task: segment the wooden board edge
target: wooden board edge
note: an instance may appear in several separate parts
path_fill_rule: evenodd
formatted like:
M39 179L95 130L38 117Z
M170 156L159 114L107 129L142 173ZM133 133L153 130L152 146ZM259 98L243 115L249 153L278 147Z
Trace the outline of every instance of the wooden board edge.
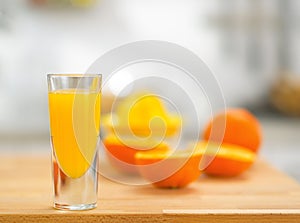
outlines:
M154 222L165 222L163 223L170 222L179 223L183 222L190 223L198 222L205 223L241 223L239 222L248 223L265 223L284 222L295 223L300 221L300 213L273 213L269 214L265 213L259 214L252 213L244 214L229 213L225 214L207 213L200 214L168 213L144 214L134 213L124 213L118 214L93 214L89 215L71 214L62 215L60 214L51 214L47 215L41 214L17 214L12 215L8 214L0 214L0 222L12 223L13 222L21 222L25 223L34 222L44 223L71 222L75 223L92 222L102 222L113 223L111 222L126 223L139 222L143 223Z

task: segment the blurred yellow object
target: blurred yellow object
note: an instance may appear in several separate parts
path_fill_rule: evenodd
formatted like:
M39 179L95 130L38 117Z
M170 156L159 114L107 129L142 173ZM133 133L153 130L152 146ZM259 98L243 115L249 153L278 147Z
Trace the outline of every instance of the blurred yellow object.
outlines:
M37 6L70 6L82 8L89 7L95 4L96 0L29 0L31 3Z
M111 130L116 132L120 134L134 134L140 136L148 136L152 135L161 136L161 135L168 136L172 136L177 132L181 125L182 120L181 120L180 116L173 114L169 114L163 104L159 97L151 93L147 92L139 92L141 93L134 94L127 97L122 101L118 104L115 114L110 114L105 116L103 122L105 126Z
M73 6L80 7L88 7L94 4L95 2L95 0L70 0L70 1Z
M287 115L294 116L300 116L300 80L299 75L292 73L291 73L286 72L282 73L280 78L274 83L270 93L270 99L273 106L279 111Z

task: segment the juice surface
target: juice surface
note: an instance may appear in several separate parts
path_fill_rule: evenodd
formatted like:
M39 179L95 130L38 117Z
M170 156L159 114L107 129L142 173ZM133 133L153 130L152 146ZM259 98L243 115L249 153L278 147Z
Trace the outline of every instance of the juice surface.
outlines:
M82 176L90 166L94 159L99 132L100 122L100 93L93 92L77 89L70 89L66 90L58 90L49 93L50 132L51 131L52 144L55 154L55 156L61 170L68 176L72 178L77 178Z

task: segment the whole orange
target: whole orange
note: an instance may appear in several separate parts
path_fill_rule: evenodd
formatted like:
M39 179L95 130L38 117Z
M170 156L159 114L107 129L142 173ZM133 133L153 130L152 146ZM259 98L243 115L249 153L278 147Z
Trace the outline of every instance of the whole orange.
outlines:
M262 140L262 136L261 127L259 122L254 115L245 109L239 108L234 109L228 109L224 112L220 113L213 118L208 124L205 129L203 136L205 140L238 145L249 149L254 152L258 152Z

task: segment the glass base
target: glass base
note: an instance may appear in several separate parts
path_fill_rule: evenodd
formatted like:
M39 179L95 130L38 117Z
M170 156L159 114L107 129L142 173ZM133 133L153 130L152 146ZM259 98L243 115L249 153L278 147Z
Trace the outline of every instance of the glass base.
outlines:
M69 205L63 204L54 203L54 208L60 210L69 210L74 211L72 210L76 211L87 210L93 209L97 207L97 204L96 203L88 204Z

